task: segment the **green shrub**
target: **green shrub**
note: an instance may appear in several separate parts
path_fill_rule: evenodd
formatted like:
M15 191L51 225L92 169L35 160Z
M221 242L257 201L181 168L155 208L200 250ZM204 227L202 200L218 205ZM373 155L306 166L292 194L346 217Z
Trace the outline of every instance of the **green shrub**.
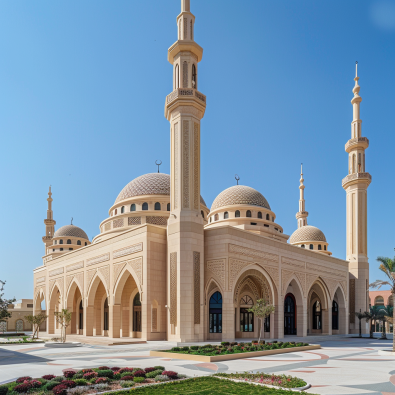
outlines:
M76 383L77 386L83 386L88 385L88 380L80 378L81 379L76 379L72 380Z
M190 346L190 349L195 351L199 349L199 346Z
M125 388L129 388L134 386L135 384L135 382L131 381L121 381L120 383L121 387Z
M119 380L121 378L121 374L117 373L119 374L114 374L114 378L115 380Z
M98 375L98 377L106 377L110 379L112 379L114 377L114 373L113 371L109 369L110 370L99 370L97 371Z
M52 380L50 381L49 382L45 384L43 388L48 391L50 391L55 387L60 384L58 383L60 382Z
M1 385L0 388L0 395L6 395L9 389L8 388L6 385Z
M146 378L154 378L159 375L164 371L162 370L157 370L150 372L146 374Z
M55 381L60 383L61 382L66 379L65 378L64 376L58 376L54 378L50 381Z
M154 366L155 369L158 370L164 371L165 369L165 367L161 366Z
M189 346L185 346L181 348L181 351L189 351L190 350Z
M127 376L131 376L132 374L132 372L123 372L125 373L121 373L120 376L121 378Z
M143 377L134 377L133 381L136 383L141 383L145 381L145 378Z
M183 379L187 378L187 375L183 374L179 374L177 375L179 379Z
M237 345L239 343L235 342L231 342L230 345L233 346Z
M171 379L168 376L164 375L159 375L155 377L155 381L166 382L164 381L168 381Z
M173 347L171 350L171 351L178 352L180 351L180 347Z
M221 345L224 346L228 346L231 344L228 342L221 342Z
M73 377L73 379L82 379L84 374L83 372L77 372Z
M44 385L49 381L47 380L42 378L38 378L34 380L38 381L43 385Z

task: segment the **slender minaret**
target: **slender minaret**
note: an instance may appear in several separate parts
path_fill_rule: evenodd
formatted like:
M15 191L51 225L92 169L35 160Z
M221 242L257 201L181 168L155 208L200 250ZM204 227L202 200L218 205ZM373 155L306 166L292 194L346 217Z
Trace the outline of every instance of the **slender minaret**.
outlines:
M355 316L355 312L364 311L368 310L368 299L369 267L367 251L367 189L371 181L371 175L365 171L365 150L369 145L369 141L366 137L362 137L362 122L360 118L360 104L363 99L359 96L360 86L357 84L359 79L356 65L355 85L353 89L354 96L351 102L353 109L353 119L351 125L351 139L345 144L345 149L349 156L348 175L342 180L342 185L346 192L347 218L347 259L349 262L349 301L350 333L358 333L358 323ZM367 332L367 327L363 326L364 333Z
M45 244L45 256L47 253L47 247L51 245L52 245L52 241L53 235L55 231L55 226L56 222L53 218L52 203L53 199L52 198L51 186L50 185L49 189L47 201L48 202L47 217L44 221L44 223L46 227L46 235L42 237L42 239Z
M203 50L194 40L194 29L195 17L190 11L190 0L181 0L181 12L177 18L177 26L178 40L168 49L168 60L173 66L173 91L167 96L165 106L165 115L170 123L171 145L171 211L168 223L168 339L176 341L203 341L203 272L204 252L203 219L200 213L200 120L203 118L206 106L206 97L198 91L198 63L202 58Z
M299 212L296 214L296 218L298 223L298 228L302 227L307 225L307 221L308 213L305 209L304 188L305 190L303 175L303 164L301 164L301 172L300 185L299 187L300 191L299 208Z

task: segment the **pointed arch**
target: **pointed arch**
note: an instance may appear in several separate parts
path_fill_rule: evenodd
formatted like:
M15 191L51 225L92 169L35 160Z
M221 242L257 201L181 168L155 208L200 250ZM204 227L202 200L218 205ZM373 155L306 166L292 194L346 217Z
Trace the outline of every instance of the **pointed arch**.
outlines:
M132 265L126 264L119 275L114 286L114 304L119 304L121 303L122 291L129 276L131 276L135 283L139 292L141 296L143 291L142 286L138 280L138 276L137 275L131 266Z
M205 304L207 304L207 302L215 291L219 291L223 296L223 291L221 287L217 281L212 276L209 281L207 283L205 290Z
M315 291L319 297L323 296L322 301L321 299L322 308L326 310L329 306L329 302L331 298L328 286L327 285L323 279L319 276L317 278L310 287L308 293L308 300L310 300L312 292Z
M108 287L106 287L106 282L104 277L102 273L98 271L97 271L94 276L90 283L87 294L87 306L93 306L94 302L95 295L98 287L100 283L102 283L106 294L109 299L110 296Z
M78 289L82 298L83 298L83 293L81 285L79 283L78 279L75 277L74 277L71 282L67 290L66 291L66 307L69 308L69 306L72 306L72 300L74 297L76 290Z
M49 300L51 300L53 295L54 290L56 287L63 299L63 288L59 283L59 279L57 279L51 284L50 285L49 296ZM61 279L62 281L64 280L62 279Z

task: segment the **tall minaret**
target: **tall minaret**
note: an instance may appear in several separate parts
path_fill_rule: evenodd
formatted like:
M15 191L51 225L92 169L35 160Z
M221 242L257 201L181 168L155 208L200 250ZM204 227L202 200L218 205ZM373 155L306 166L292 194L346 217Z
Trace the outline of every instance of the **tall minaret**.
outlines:
M168 336L169 340L180 341L203 341L203 271L204 253L203 218L200 213L200 121L204 116L206 105L206 97L198 91L198 63L202 58L203 50L194 40L194 29L195 17L190 11L190 0L181 0L181 12L177 18L177 28L178 40L168 49L168 60L173 66L173 91L166 97L165 110L165 116L170 122L171 146L171 213L168 222Z
M47 217L44 221L46 228L46 235L42 237L42 239L45 244L45 256L47 253L47 247L51 245L52 245L52 241L53 235L55 231L55 226L56 222L53 218L52 203L53 199L52 198L51 186L50 185L49 189L47 201L48 202Z
M301 172L300 185L299 187L300 191L299 208L299 212L296 214L296 218L298 223L298 228L302 227L307 225L307 221L308 213L305 209L304 188L305 190L303 175L303 164L301 164Z
M358 333L358 321L355 316L355 312L364 311L368 310L368 299L369 269L367 250L367 189L371 181L371 175L365 171L365 150L369 145L369 141L366 137L362 137L362 122L360 118L360 104L363 99L359 96L360 86L357 84L359 79L356 65L355 85L353 89L354 96L351 102L353 109L353 120L351 124L351 139L345 144L345 150L349 154L348 169L348 175L342 181L342 185L346 192L347 218L347 259L349 262L349 301L350 333ZM364 333L367 332L367 328L363 327Z

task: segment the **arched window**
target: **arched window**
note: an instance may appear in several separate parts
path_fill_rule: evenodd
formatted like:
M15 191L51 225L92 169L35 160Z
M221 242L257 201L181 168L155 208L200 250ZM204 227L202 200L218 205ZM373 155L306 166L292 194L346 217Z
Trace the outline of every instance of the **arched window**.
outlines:
M85 246L87 246L87 242L85 242Z
M222 333L222 297L221 293L217 291L211 297L209 303L209 332L212 333Z
M309 246L310 250L313 250L313 244L310 244Z
M161 204L158 202L156 202L155 205L155 210L161 210Z
M70 251L74 250L72 249L74 248L69 248Z
M63 239L59 240L59 244L63 244L63 240L61 240Z
M134 298L133 301L133 331L137 332L141 332L141 306L140 293L137 293Z
M324 250L326 251L327 250L327 246L325 244L324 246Z
M305 248L305 245L303 244L302 243L301 248Z
M19 319L16 322L16 332L19 333L23 332L24 328L24 325L23 320Z
M316 301L313 306L313 329L320 330L321 328L321 306L319 301Z
M179 80L179 75L180 77L179 70L179 66L180 65L176 64L175 69L175 89L178 89L180 87Z
M77 245L81 245L81 241L79 239L77 242Z
M266 214L266 220L270 220L270 218L269 214Z
M103 329L104 331L108 331L109 329L109 311L108 298L106 298L104 304L104 310L103 325Z
M197 89L197 80L196 67L194 63L192 66L192 88Z
M258 219L262 219L262 212L258 212Z
M246 215L246 217L252 217L251 211L249 210L247 210Z
M296 335L297 333L296 320L296 305L295 300L293 294L287 294L285 298L284 305L284 334L287 335Z
M212 221L212 217L210 217L210 224Z
M339 328L339 312L338 303L335 301L333 301L332 306L332 330L338 330Z
M115 209L115 216L117 213L117 209Z
M384 298L381 296L377 296L375 299L375 305L384 305Z
M148 210L148 203L144 202L142 206L142 210Z
M121 208L121 212L123 215L125 208L123 205Z
M322 250L322 247L320 243L318 246L318 250Z
M240 211L238 210L236 210L235 215L236 218L240 217Z
M79 330L82 330L83 328L83 306L82 299L79 306Z
M214 221L218 221L219 219L219 215L217 214L215 214L214 219Z
M134 204L132 204L130 208L130 211L136 211L136 205Z
M224 214L224 219L228 219L229 218L229 214L230 213L226 212Z
M71 240L69 238L67 241L67 244L71 244Z
M272 222L274 222L274 217L272 215Z
M54 242L55 246L57 244L57 240L55 240Z
M170 211L171 207L169 202L167 205L167 211Z
M201 214L204 219L204 214L203 210L201 210Z
M253 332L254 330L254 315L253 313L248 311L251 306L253 306L253 301L251 297L247 295L246 295L240 299L240 330L242 332ZM248 306L246 307L241 307L242 306Z
M356 173L356 154L353 154L353 173Z

